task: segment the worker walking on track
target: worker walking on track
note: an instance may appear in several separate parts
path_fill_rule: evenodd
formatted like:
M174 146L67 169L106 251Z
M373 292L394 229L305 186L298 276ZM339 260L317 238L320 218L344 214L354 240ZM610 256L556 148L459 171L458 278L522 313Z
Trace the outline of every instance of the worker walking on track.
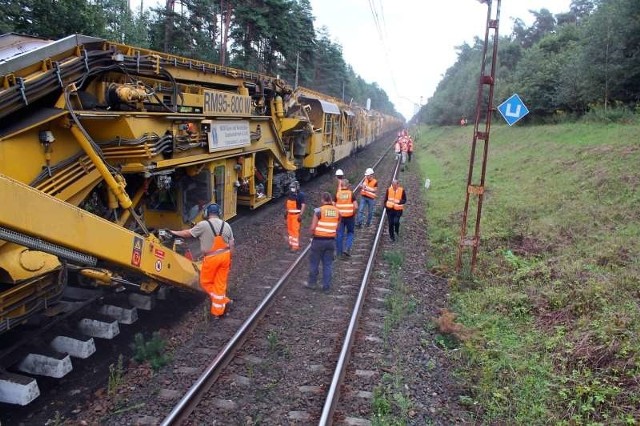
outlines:
M358 209L358 204L350 188L350 183L346 178L341 181L340 187L336 194L336 198L335 207L339 210L341 218L337 231L336 241L337 257L351 257L351 248L353 244L355 229L355 215Z
M368 228L371 224L377 195L378 183L374 176L374 170L371 168L367 168L365 172L365 177L362 184L361 193L361 199L356 222L356 227L360 228L364 221L365 209L368 209L366 225Z
M305 195L300 189L299 181L293 181L290 185L290 190L285 203L285 217L287 224L289 250L294 253L300 249L300 231L302 219L306 206Z
M308 288L314 288L316 284L319 273L319 268L320 262L322 262L323 272L323 292L329 292L331 288L332 266L334 260L335 240L337 233L338 224L340 220L340 214L337 208L333 204L332 195L325 191L321 196L322 205L314 210L313 218L310 230L313 237L310 250L310 268L308 281L304 285Z
M199 221L192 229L182 230L168 230L171 234L185 238L193 237L199 239L201 252L204 258L202 264L200 274L200 286L209 294L211 301L210 313L217 318L224 314L226 305L232 302L226 295L228 275L230 271L232 254L235 243L231 226L222 219L220 207L215 203L207 206L203 213L205 220Z
M414 142L411 136L409 134L408 136L408 141L407 145L408 149L407 154L408 152L408 162L411 162L414 146Z
M403 187L400 186L398 179L393 179L391 186L388 188L384 203L388 221L388 226L390 238L392 242L396 242L396 236L399 236L400 221L406 201L406 193Z

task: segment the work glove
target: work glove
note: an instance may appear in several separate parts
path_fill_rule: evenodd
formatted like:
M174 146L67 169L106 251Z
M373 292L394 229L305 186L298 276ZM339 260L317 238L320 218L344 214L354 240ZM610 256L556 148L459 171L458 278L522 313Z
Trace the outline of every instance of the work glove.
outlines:
M302 218L301 215L298 215L297 220L298 222L302 222Z

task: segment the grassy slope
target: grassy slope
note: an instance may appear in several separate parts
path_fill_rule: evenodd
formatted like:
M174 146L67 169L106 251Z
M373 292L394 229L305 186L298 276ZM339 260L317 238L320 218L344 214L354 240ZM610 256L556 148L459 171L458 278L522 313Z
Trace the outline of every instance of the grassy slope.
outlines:
M640 171L640 125L567 124L535 127L492 126L481 226L481 245L474 279L455 278L453 269L458 246L473 127L421 128L417 143L418 158L423 174L432 181L427 193L429 230L432 253L429 269L451 277L453 307L459 321L474 332L463 344L464 376L471 390L467 401L477 413L479 422L494 423L561 424L628 423L640 420ZM479 180L480 168L476 168L474 182Z

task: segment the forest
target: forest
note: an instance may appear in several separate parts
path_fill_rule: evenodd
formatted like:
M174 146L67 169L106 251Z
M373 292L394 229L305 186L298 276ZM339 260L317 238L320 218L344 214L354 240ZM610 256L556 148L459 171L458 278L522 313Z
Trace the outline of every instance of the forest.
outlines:
M640 111L640 0L572 0L569 12L553 15L548 10L530 11L536 19L529 28L519 19L514 22L512 34L499 36L494 99L496 106L516 92L531 111L521 123L554 123L579 119L586 120L624 122L634 119ZM458 47L458 57L456 63L448 69L433 95L414 118L414 121L432 125L451 125L459 122L461 117L474 118L484 40L476 38L473 45L465 44Z
M164 6L145 8L142 0L139 7L124 0L1 0L0 33L14 32L55 39L78 33L203 60L242 69L280 76L294 86L301 85L363 106L369 98L373 108L389 114L399 115L386 92L375 82L365 82L343 57L341 45L332 41L327 28L315 28L313 11L308 0L167 0ZM528 27L521 19L516 19L510 34L503 34L510 21L500 22L494 103L498 104L516 92L531 111L522 123L553 122L587 119L623 122L637 116L640 96L640 0L572 0L569 11L554 15L545 9L530 11L536 20ZM435 91L412 121L432 125L449 125L458 123L461 117L474 117L484 39L476 38L471 45L466 43L457 47L457 61L447 70Z
M384 90L375 83L367 83L346 62L340 45L332 41L326 28L315 28L313 13L309 0L167 0L165 5L147 8L142 3L138 6L126 0L0 0L0 34L12 32L52 39L59 39L75 33L104 38L111 41L160 51L241 69L280 77L293 86L303 86L341 99L347 103L353 102L364 106L369 98L372 108L391 115L399 116Z

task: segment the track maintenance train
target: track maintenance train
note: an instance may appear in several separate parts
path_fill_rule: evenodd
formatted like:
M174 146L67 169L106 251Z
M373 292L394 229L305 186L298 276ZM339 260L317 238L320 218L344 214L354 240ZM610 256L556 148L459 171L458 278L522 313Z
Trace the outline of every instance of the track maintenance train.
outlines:
M212 201L221 205L225 220L236 215L238 205L254 209L281 195L292 180L308 178L404 123L397 119L302 88L293 89L278 78L120 44L78 34L54 41L13 34L0 35L0 334L55 306L66 285L94 285L118 286L135 283L142 291L153 292L162 284L198 290L199 263L167 247L154 232L163 228L184 229L201 218L201 207Z

